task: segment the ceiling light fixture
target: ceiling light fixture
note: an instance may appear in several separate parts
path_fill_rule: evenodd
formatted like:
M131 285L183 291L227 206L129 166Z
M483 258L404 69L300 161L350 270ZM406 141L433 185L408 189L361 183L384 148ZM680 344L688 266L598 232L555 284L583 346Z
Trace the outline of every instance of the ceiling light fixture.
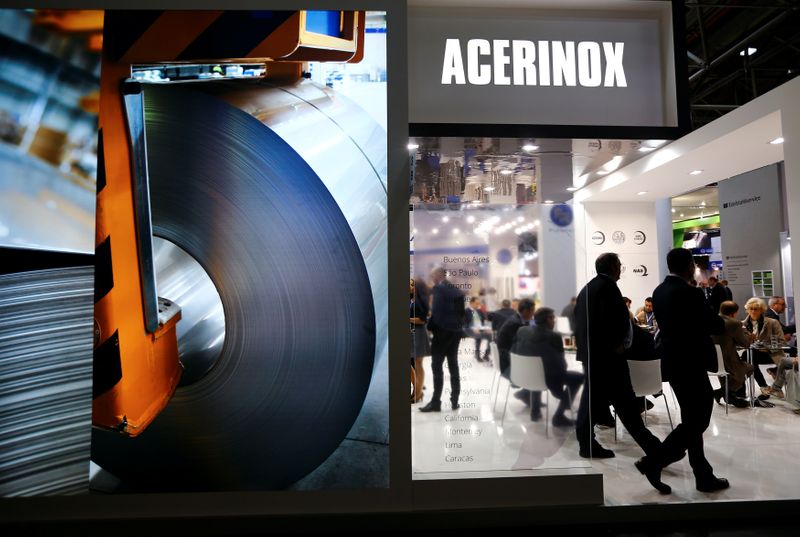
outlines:
M701 200L700 207L704 207L706 206L706 202L703 200L702 202Z
M445 223L449 222L449 217L447 216L443 216L441 220L444 224Z
M601 170L596 171L597 175L604 176L609 174L610 172L611 171Z
M490 192L495 190L495 187L488 186L490 187L484 187L483 191L484 190L486 192Z
M689 171L689 175L698 175L704 172L702 171L704 170L697 169L690 172Z
M503 171L502 169L500 173L503 175L509 175L513 173L511 170L505 169Z
M419 145L414 143L409 143L407 146L408 150L415 150L419 148Z
M641 191L636 194L640 196L647 194L649 192L645 191Z
M784 143L784 139L783 137L779 137L770 141L769 144L776 145L778 145Z
M461 231L457 228L454 228L452 231L453 234L459 234L460 232Z
M439 231L438 228L433 228L432 231L433 234L438 234Z
M544 203L547 204L553 204L554 202L555 201L551 200L547 199L549 200L544 200Z
M568 187L565 189L569 192L573 192L578 190L578 187L570 186L572 187Z
M640 146L638 149L639 152L650 152L655 150L656 149L655 147L645 146Z
M754 47L749 47L745 50L741 50L739 55L743 57L746 55L747 56L751 56L756 53L758 49Z
M675 213L676 211L675 207L674 209L673 207L671 210L672 213Z
M531 144L527 144L522 147L522 150L530 152L539 149L539 146L537 145Z
M475 221L475 217L472 215L471 215L467 217L466 221L469 223L474 223Z

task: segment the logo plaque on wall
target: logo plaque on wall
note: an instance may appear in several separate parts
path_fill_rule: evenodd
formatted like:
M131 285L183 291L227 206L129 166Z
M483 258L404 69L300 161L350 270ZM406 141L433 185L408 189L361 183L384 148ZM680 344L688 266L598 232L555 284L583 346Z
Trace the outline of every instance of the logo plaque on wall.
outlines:
M641 245L645 243L646 241L646 236L644 232L642 231L635 231L633 237L633 242L637 245Z
M559 204L552 207L550 211L550 218L554 224L560 227L567 227L573 222L573 213L571 207L565 204Z
M647 267L644 265L640 265L632 270L633 274L636 275L644 277L649 275L648 274Z
M623 244L625 241L625 236L624 232L620 231L615 231L612 235L612 239L615 244Z
M602 245L605 241L605 234L600 231L596 231L592 234L591 238L592 242L596 245Z

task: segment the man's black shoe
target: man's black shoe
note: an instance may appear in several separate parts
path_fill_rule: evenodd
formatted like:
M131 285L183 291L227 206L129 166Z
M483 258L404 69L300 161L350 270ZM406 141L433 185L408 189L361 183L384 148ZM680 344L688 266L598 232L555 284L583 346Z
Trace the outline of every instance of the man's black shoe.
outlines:
M441 410L441 402L435 403L432 401L426 405L420 408L421 413L422 412L440 412Z
M727 479L723 478L718 478L712 475L710 477L696 480L696 489L701 492L714 492L728 488L730 485Z
M595 439L591 445L591 450L589 446L581 446L579 450L579 455L583 458L593 458L597 459L608 458L614 458L615 456L614 452L601 446Z
M552 422L553 426L558 427L569 427L574 426L575 423L573 419L568 418L562 414L553 417Z
M530 414L531 421L537 421L541 420L542 416L541 411L537 411L539 412L531 412L531 416Z
M526 405L530 405L530 391L523 389L515 392L513 394L514 397L522 402Z
M640 473L645 476L651 485L661 494L671 494L671 487L662 481L661 480L661 469L651 464L646 456L635 462L635 466Z

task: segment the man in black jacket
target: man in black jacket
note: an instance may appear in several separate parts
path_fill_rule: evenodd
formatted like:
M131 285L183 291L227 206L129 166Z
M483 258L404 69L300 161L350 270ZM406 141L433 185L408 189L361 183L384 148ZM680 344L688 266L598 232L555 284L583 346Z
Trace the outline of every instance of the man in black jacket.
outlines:
M518 312L508 318L497 333L496 341L500 356L499 358L501 373L504 377L509 378L510 368L510 349L512 348L517 331L523 326L528 325L533 316L534 310L534 302L530 299L525 298L519 301L518 308ZM523 389L514 393L514 396L527 404L531 404L531 418L534 422L541 418L541 392L537 391L531 392Z
M451 409L459 409L460 381L459 370L457 358L459 345L463 332L463 324L465 316L464 295L458 288L446 279L446 270L440 267L433 270L431 277L433 281L431 316L428 322L428 328L433 334L431 345L431 366L434 383L434 391L431 399L428 404L419 409L423 412L441 412L441 396L443 388L443 364L446 357L451 383Z
M511 352L525 356L537 356L542 358L546 384L549 391L561 401L552 418L553 425L558 427L573 426L575 422L565 416L565 410L571 409L573 398L583 382L584 374L574 371L569 371L564 356L563 341L561 335L554 331L556 319L554 310L544 307L536 310L534 314L535 326L523 326L518 329Z
M712 310L715 314L719 314L720 305L727 300L727 294L723 285L718 282L717 278L712 276L708 280L709 289L708 302Z
M608 413L608 404L613 405L620 420L647 455L660 446L660 441L645 427L640 414L640 406L631 386L630 377L624 352L633 341L633 330L628 309L616 284L621 274L621 263L616 253L603 253L595 261L596 276L579 293L576 305L576 329L577 359L582 363L588 380L583 391L577 416L576 429L580 456L587 458L614 458L614 452L601 446L595 438L593 426Z
M703 443L703 434L710 422L713 404L713 391L707 372L717 370L717 359L711 335L724 333L724 323L721 317L712 311L689 283L695 268L691 251L678 247L667 254L667 263L670 273L653 293L654 308L659 324L660 351L664 378L669 381L681 410L681 422L668 436L658 450L637 461L636 466L661 493L670 493L670 487L660 481L661 470L666 466L681 459L688 449L689 461L695 476L697 490L706 493L728 488L728 480L714 476L713 469L705 457Z

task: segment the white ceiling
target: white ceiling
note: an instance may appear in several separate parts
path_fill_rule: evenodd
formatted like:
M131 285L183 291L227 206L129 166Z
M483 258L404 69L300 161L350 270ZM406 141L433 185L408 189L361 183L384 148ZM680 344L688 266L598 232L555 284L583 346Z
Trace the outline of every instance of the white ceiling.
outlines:
M733 176L783 160L783 146L768 143L781 135L780 112L776 111L746 124L718 137L705 141L714 130L705 127L659 149L597 182L591 184L576 193L576 199L583 201L653 201L666 198L672 198ZM699 175L689 175L692 170L703 170Z

